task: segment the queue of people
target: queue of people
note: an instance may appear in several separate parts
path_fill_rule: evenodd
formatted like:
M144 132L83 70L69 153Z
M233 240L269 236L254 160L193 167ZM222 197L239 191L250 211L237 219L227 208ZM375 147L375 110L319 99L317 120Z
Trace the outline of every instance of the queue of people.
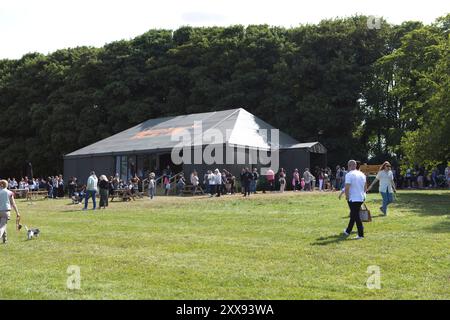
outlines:
M316 187L321 191L328 190L340 190L339 200L344 193L350 212L349 222L342 235L348 237L356 223L358 235L354 239L364 239L364 226L361 220L360 211L362 206L366 199L366 195L377 183L381 199L380 210L384 216L388 216L388 206L393 202L397 187L395 179L395 171L387 160L381 165L375 178L371 184L367 186L367 176L360 169L360 163L351 159L347 164L348 172L345 166L337 166L334 174L329 168L321 169L316 168L312 174L308 167L302 172L295 168L289 180L286 172L282 167L276 174L270 167L262 176L256 168L251 169L247 167L243 168L240 174L239 179L242 197L246 197L256 193L259 188L264 192L273 191L285 192L290 179L292 191L314 191ZM85 184L80 188L76 177L69 177L68 188L69 195L77 203L84 203L83 210L87 210L91 199L93 211L97 209L97 193L99 197L99 208L107 209L110 194L116 190L123 190L130 194L143 192L145 181L148 186L148 196L151 200L155 197L158 179L153 171L146 179L139 179L136 175L126 183L120 179L118 174L114 177L108 177L101 175L99 179L93 170ZM6 226L9 219L11 208L15 209L18 222L21 216L14 200L14 190L35 190L42 189L48 190L50 198L64 197L64 183L61 175L45 179L23 178L18 181L14 178L0 181L0 237L3 243L7 242ZM209 197L234 194L238 192L238 185L236 177L229 170L216 168L214 171L208 170L203 177L203 185ZM160 178L166 195L171 188L171 181L175 182L177 195L182 195L187 183L183 173L172 176L172 172L168 166ZM194 195L199 191L204 194L197 170L191 173L189 181ZM450 184L450 166L444 170L446 184ZM422 187L423 179L419 178L417 184ZM275 190L277 181L280 190ZM426 175L419 171L419 177Z
M285 192L289 190L295 192L322 191L340 191L345 185L345 180L348 173L346 166L337 165L335 170L331 170L330 167L322 168L316 167L312 170L306 168L302 171L296 168L289 174L284 168L280 168L276 174L270 167L263 175L255 168L242 168L241 172L237 177L225 168L221 169L207 170L200 180L198 172L194 170L187 180L183 173L173 174L169 165L160 174L158 170L149 173L147 177L140 178L136 175L127 181L120 179L119 175L98 179L97 193L101 190L107 190L110 196L116 189L127 193L132 199L135 194L141 195L145 188L151 200L156 196L157 187L161 185L166 196L174 193L181 196L186 193L197 194L204 194L220 196L240 193L247 197L258 192ZM80 185L76 177L70 177L66 186L61 175L45 178L31 178L25 177L20 179L12 178L7 179L8 190L15 190L16 194L22 195L21 192L46 190L49 199L63 198L67 194L75 203L79 203L88 196L93 197L88 187L88 182ZM392 191L401 188L415 188L450 187L450 165L442 173L436 168L430 172L421 167L414 169L406 169L404 175L399 175L399 170L394 168L389 164L389 175L393 182L388 185L388 192L381 193L385 200L382 212L387 211L387 206L391 201ZM379 181L382 189L386 186L384 174L379 172L374 182ZM107 201L101 201L100 207L107 208ZM388 167L384 164L384 169Z
M432 168L431 170L427 170L425 166L416 165L416 166L407 167L403 172L403 174L398 170L393 171L396 184L398 188L407 189L421 189L444 188L450 188L450 164L443 170L437 167Z

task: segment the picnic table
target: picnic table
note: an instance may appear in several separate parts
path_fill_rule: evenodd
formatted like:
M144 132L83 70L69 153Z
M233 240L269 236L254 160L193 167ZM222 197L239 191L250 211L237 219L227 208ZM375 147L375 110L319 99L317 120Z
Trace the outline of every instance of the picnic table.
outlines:
M48 191L46 190L35 190L31 191L31 189L27 194L26 196L27 200L37 199L40 196L44 198L42 199L48 199Z
M127 189L116 189L110 194L111 200L110 198L111 203L115 198L119 198L123 200L121 201L127 201L132 199L135 200L135 196L131 193L131 190Z
M13 189L9 191L12 191L14 193L14 197L17 198L28 198L29 189Z

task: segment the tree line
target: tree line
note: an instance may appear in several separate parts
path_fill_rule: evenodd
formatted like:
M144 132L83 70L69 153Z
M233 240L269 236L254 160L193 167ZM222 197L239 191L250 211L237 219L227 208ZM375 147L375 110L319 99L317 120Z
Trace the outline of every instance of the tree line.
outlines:
M17 60L7 59L0 60L0 176L21 175L25 163L31 162L37 176L63 172L63 155L151 118L242 107L301 141L319 141L327 147L329 165L344 164L349 157L375 163L388 159L395 163L436 165L450 159L449 40L450 13L427 25L412 20L396 26L382 20L378 28L369 28L365 15L325 20L319 23L287 28L260 25L198 28L186 26L175 30L151 30L133 39L116 41L99 48L85 46L59 50L49 54L30 53Z

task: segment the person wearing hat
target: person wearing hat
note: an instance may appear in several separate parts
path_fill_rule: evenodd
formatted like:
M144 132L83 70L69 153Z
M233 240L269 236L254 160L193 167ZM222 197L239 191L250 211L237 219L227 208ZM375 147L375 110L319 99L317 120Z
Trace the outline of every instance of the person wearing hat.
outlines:
M97 187L98 181L97 176L96 176L94 171L92 171L88 179L86 187L85 204L83 210L87 210L89 198L92 197L93 203L93 210L97 209L96 208L96 201Z
M14 193L7 189L9 183L5 180L0 180L0 238L2 238L3 243L6 244L7 242L7 223L10 217L11 206L15 210L16 214L16 219L17 227L20 220L20 214L15 202L14 197Z

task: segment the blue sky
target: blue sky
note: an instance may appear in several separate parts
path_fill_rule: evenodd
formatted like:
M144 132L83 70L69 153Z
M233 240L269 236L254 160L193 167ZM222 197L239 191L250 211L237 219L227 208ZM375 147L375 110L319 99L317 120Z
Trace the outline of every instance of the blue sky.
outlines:
M311 0L307 1L283 0L262 0L256 1L234 0L172 0L166 1L138 0L0 0L0 58L20 58L24 53L35 52L49 53L58 49L83 45L98 46L116 40L132 38L152 28L162 28L175 29L183 25L202 26L242 24L268 24L288 27L306 23L316 23L324 18L343 17L359 14L382 16L392 23L400 23L406 20L417 20L429 23L438 17L450 12L450 1L443 0L409 1L379 0Z

